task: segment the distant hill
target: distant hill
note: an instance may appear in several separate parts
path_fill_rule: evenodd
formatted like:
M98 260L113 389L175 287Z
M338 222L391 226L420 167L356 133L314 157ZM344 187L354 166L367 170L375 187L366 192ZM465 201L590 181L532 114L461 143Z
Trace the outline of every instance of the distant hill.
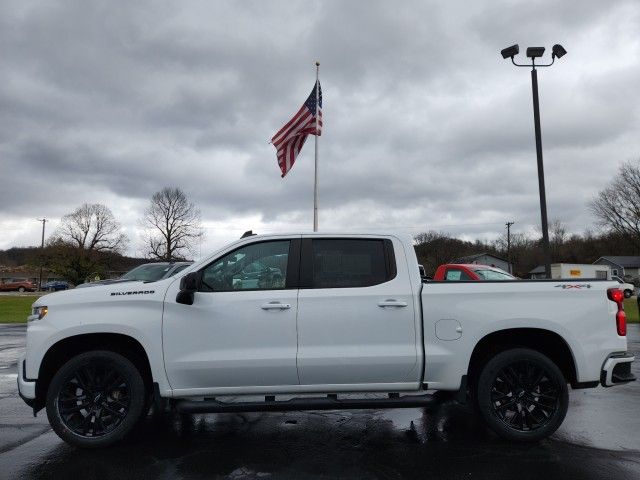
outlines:
M0 269L7 268L12 268L37 265L39 256L41 249L38 247L14 247L6 250L0 250ZM110 271L125 272L141 264L150 262L151 260L143 258L125 256L115 253L104 254L104 262Z

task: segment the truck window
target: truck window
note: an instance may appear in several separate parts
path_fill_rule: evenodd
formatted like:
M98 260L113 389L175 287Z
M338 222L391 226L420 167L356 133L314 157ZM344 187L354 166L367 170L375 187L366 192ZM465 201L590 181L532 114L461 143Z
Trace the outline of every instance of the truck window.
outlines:
M347 239L313 239L311 248L312 262L312 288L333 288L366 287L386 282L392 278L393 273L389 272L388 263L383 240Z
M446 271L445 280L448 281L468 281L472 279L467 273L459 269L449 269Z
M488 269L478 269L473 271L484 280L504 280L506 281L515 279L516 278L506 272L501 272L496 270Z
M222 257L206 267L202 272L202 284L201 291L210 292L218 292L252 290L267 290L284 289L286 284L286 276L290 241L273 241L256 243L242 247Z

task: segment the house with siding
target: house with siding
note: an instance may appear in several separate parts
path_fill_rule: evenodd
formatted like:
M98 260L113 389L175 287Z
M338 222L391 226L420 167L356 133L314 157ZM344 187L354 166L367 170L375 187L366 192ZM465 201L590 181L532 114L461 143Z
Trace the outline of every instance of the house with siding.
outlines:
M634 278L640 277L640 256L603 256L594 262L594 264L607 265L611 268L612 275L621 276L619 277L630 276Z

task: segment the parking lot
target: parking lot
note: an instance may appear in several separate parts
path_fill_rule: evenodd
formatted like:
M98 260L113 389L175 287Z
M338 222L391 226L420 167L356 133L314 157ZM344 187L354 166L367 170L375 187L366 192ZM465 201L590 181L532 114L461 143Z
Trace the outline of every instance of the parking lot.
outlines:
M360 478L553 479L640 478L640 382L614 388L573 391L568 415L561 429L548 440L532 445L509 444L486 431L465 408L448 404L430 412L419 409L360 411L264 413L149 417L127 442L112 448L95 451L78 450L63 443L49 428L43 411L34 419L30 410L18 397L16 383L16 360L24 349L25 325L0 325L0 478L22 479L97 478L114 479L137 478L220 478L239 479L278 478ZM638 325L629 325L629 349L640 355L640 329ZM640 377L640 367L636 361L633 372Z

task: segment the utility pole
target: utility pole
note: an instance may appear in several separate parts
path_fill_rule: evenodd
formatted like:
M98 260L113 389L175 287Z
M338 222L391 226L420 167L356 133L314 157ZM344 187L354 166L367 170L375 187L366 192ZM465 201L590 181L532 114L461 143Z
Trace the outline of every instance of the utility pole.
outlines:
M509 273L513 273L512 270L511 264L510 249L510 228L515 222L511 221L513 222L508 222L505 224L507 229L507 259L509 267Z
M40 292L42 289L42 276L43 272L44 250L44 245L45 229L45 225L48 220L44 218L36 220L42 223L41 251L40 266L39 274L38 289Z

